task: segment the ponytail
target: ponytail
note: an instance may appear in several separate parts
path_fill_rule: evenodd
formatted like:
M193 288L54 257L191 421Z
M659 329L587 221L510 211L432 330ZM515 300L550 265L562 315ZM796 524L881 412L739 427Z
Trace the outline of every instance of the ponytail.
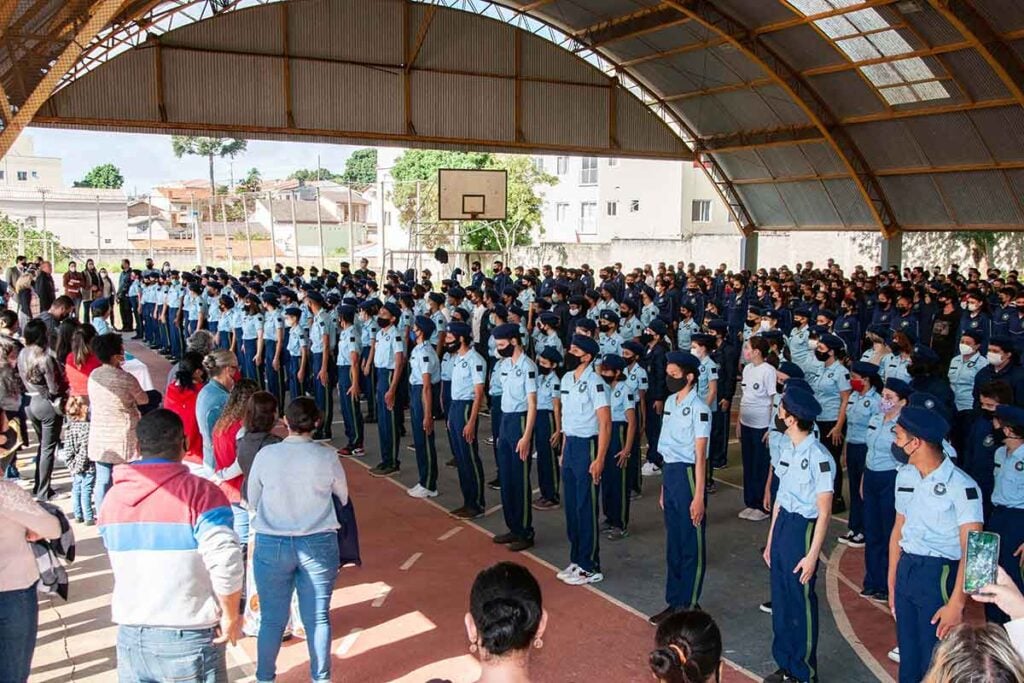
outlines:
M712 618L701 610L679 612L669 617L659 626L656 638L657 647L650 653L648 661L651 671L661 683L703 683L713 676L717 681L722 655L722 643L720 631Z

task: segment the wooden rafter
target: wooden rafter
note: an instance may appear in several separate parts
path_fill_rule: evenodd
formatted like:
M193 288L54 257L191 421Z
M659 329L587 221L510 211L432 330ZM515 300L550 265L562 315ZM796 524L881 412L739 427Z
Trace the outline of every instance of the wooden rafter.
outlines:
M696 51L704 50L727 44L729 41L724 38L717 38L684 45L674 48L645 55L632 59L623 61L618 64L622 68L628 68L669 57Z

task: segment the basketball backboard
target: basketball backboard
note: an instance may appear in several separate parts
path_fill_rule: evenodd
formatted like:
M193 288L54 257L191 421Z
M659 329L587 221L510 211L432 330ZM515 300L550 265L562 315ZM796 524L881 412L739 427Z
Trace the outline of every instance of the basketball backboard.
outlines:
M505 220L507 213L507 174L506 170L439 169L438 173L439 221L484 220Z

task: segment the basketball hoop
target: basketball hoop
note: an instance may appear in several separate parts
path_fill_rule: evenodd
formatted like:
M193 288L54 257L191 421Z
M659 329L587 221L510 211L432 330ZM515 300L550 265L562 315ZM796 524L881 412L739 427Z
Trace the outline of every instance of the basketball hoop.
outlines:
M471 220L476 221L482 215L486 213L486 196L482 194L462 194L462 213L469 216Z
M507 172L502 169L438 169L438 220L459 222L464 221L498 221L507 219Z

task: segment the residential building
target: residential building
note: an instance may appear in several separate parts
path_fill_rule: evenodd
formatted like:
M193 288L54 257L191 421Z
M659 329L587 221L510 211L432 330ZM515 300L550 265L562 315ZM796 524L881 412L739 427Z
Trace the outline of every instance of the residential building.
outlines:
M153 188L149 201L168 222L170 233L185 233L190 236L195 219L198 218L204 205L208 205L211 195L209 180L197 179L172 182Z
M43 229L51 231L63 246L92 255L97 249L115 250L128 248L128 219L126 197L121 190L82 188L66 188L51 190L16 189L0 186L0 212L30 229Z
M63 188L62 159L54 157L43 157L35 155L33 138L29 135L22 133L17 139L6 156L0 159L0 187L24 190L54 189Z

